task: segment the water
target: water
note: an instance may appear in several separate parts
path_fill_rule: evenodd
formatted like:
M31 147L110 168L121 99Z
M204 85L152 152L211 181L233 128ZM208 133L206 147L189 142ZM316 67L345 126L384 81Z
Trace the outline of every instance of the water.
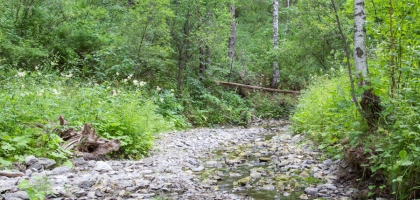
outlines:
M243 196L247 196L251 197L256 200L276 199L287 200L292 200L299 199L299 197L303 192L303 188L294 188L293 190L283 191L277 191L276 183L274 179L275 174L279 174L279 173L273 164L269 162L261 162L259 157L254 156L250 156L246 158L245 164L239 164L232 167L226 165L221 155L226 151L222 150L217 150L213 152L219 157L219 162L223 164L221 168L216 167L209 170L223 172L222 180L219 180L217 184L220 191L225 191L232 192L239 195ZM252 181L251 187L238 186L234 186L234 182L236 182L239 180L250 176L251 169L257 169L261 172L262 176ZM272 184L271 184L274 188L274 190L265 190L260 186L258 186L258 182L262 179L268 181L272 180ZM251 145L251 147L244 149L241 147L237 147L243 151L250 151L254 153L258 152L265 148L258 148ZM277 134L271 134L269 135L265 135L262 139L266 141L270 140ZM228 176L231 172L242 174L239 176ZM271 153L262 155L265 157L270 157L274 154ZM285 192L288 196L284 196Z

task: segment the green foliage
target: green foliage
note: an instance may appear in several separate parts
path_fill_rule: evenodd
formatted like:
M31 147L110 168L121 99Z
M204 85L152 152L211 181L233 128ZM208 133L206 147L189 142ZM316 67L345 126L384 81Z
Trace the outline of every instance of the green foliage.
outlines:
M260 118L267 119L273 119L288 118L294 108L296 104L296 100L291 97L287 95L278 94L274 93L263 93L255 92L250 95L250 100L252 103L254 112L253 114Z
M350 137L349 134L359 130L361 124L359 117L352 101L351 100L349 82L348 77L342 73L338 73L337 77L320 76L322 77L313 77L313 82L304 93L300 96L300 100L295 112L291 118L295 131L304 133L315 141L319 143L318 149L324 149L329 147L330 153L339 153L342 147L340 144L340 140Z
M43 177L35 176L31 178L33 179L27 180L28 179L23 180L19 183L18 188L26 191L30 200L44 200L46 195L51 194L52 194L52 189L47 177Z
M41 157L49 157L59 160L65 160L69 153L60 148L61 139L52 131L55 127L49 121L55 122L60 113L70 122L69 126L80 127L86 122L90 123L97 129L99 134L109 139L120 139L123 155L135 158L145 155L151 147L153 140L153 134L173 129L175 126L173 122L165 120L163 116L157 113L159 109L152 98L145 94L141 83L130 78L124 83L119 83L120 87L116 87L107 82L100 84L93 83L81 84L77 79L66 73L61 77L54 75L44 75L42 71L29 72L13 70L7 73L1 71L0 104L3 108L0 112L0 136L2 164L7 164L3 160L22 160L24 155L30 154ZM185 126L186 122L175 114L169 114L168 117L177 119L178 123ZM47 126L42 129L37 127L37 122ZM174 109L168 106L160 109L164 110Z
M240 97L235 91L225 91L221 90L211 91L213 90L207 91L204 87L200 82L196 82L193 84L188 84L192 86L193 85L197 88L189 88L189 90L193 91L189 97L184 97L184 104L186 109L185 114L194 125L201 126L206 126L214 124L225 124L229 123L238 124L247 124L246 114L249 110L248 102Z

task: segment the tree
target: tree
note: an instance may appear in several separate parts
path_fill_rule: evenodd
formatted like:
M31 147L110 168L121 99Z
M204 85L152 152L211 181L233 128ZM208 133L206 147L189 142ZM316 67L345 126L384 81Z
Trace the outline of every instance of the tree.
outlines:
M273 0L273 48L275 52L278 48L278 24L279 26L278 19L278 9L279 7L278 0ZM280 80L280 72L277 59L275 60L273 64L273 72L272 79L269 87L276 88L279 86Z
M231 19L230 23L231 29L231 34L229 38L229 49L228 53L229 61L229 66L230 70L229 77L229 81L230 81L232 74L232 70L234 62L235 49L236 37L236 30L235 11L235 5L236 4L232 3L229 9L231 14Z
M379 104L380 100L378 96L373 93L373 88L369 81L369 72L367 62L367 57L365 39L366 30L364 26L366 20L365 9L364 4L365 6L364 0L354 0L354 59L356 74L358 81L358 85L363 91L361 98L360 105L362 109L362 114L368 123L369 127L374 130L376 129L380 111L382 110Z
M367 59L365 39L366 30L364 26L366 19L364 4L364 0L354 0L354 52L353 50L355 69L356 75L358 82L358 87L361 92L360 98L360 102L357 101L352 72L350 64L350 57L348 47L345 36L341 28L339 19L334 2L334 0L330 0L334 9L339 30L344 43L346 54L351 87L351 92L353 100L355 103L356 107L359 112L367 122L371 130L375 130L377 126L379 115L382 109L380 105L380 98L373 93L373 88L369 81L369 71L367 63Z

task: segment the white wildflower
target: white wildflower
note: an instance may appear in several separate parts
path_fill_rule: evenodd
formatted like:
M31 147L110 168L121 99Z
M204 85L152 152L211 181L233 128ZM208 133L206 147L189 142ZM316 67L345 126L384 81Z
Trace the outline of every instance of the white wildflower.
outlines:
M161 91L161 89L158 85L156 88L157 91Z
M137 80L133 80L133 84L136 86L139 86L139 82Z
M147 83L143 81L140 81L140 86L142 87L146 85Z
M53 89L53 93L56 95L59 95L60 93L57 89Z
M18 71L16 75L18 77L25 77L26 73L25 71Z
M164 99L162 98L160 98L160 102L162 102L163 104Z
M116 72L116 76L119 76L119 72Z
M35 70L38 70L40 68L37 66L35 66Z
M66 78L70 78L74 75L71 73L65 76Z
M123 79L123 83L126 83L128 80L129 79Z
M113 92L113 96L117 96L117 93L114 89Z
M127 79L131 79L133 75L134 74L129 74L127 78Z

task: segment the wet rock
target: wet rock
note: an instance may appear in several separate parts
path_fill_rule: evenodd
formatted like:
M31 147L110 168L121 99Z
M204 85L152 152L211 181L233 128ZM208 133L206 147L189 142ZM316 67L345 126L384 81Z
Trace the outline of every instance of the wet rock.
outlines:
M315 195L318 193L318 188L308 187L306 188L304 189L306 190L304 190L306 194L314 196Z
M262 188L262 190L269 190L270 191L275 190L275 187L272 185L264 185Z
M305 200L309 199L307 195L305 194L301 194L299 197L299 199Z
M247 185L246 184L251 182L251 177L248 176L248 177L243 178L238 180L238 184L239 184L243 186Z
M194 172L198 172L204 170L204 167L203 166L195 167L191 167L190 165L190 169Z

